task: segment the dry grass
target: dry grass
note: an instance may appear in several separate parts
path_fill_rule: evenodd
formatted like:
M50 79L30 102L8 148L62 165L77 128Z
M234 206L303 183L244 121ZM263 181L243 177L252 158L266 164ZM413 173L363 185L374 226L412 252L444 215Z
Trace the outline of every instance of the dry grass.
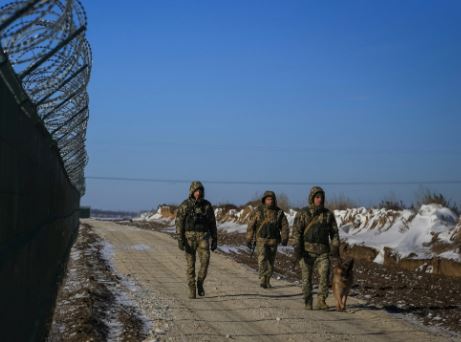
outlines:
M374 208L379 208L379 209L383 208L387 210L401 211L402 210L407 209L407 206L402 202L404 201L400 201L389 199L385 200L383 200Z
M157 208L158 209L162 207L169 207L172 211L176 211L178 207L178 205L176 204L172 204L165 203L158 205Z
M355 208L359 206L358 203L357 203L348 197L342 194L338 196L334 196L330 198L326 196L326 201L325 205L328 209L333 210L344 210L352 208Z
M442 206L450 209L459 216L460 211L456 204L449 201L443 194L434 192L428 189L421 189L416 196L416 202L414 206L418 209L421 205L432 204L438 204Z
M239 210L242 208L234 204L228 202L226 203L219 203L216 205L213 206L216 208L221 208L226 212L232 210Z
M456 204L446 199L446 198L443 194L432 192L426 189L417 194L415 202L410 206L405 204L402 200L397 200L392 196L382 199L377 205L373 205L372 208L400 211L406 209L412 209L416 211L422 204L439 204L452 210L455 214L460 215L460 210ZM339 195L327 196L325 206L331 210L343 210L361 207L360 203L343 194ZM239 210L249 206L256 207L261 204L262 193L255 193L251 200L240 206L228 202L220 203L214 206L216 208L223 208L227 211L233 209ZM283 193L276 193L278 206L285 211L292 209L300 209L295 207L286 194L282 192ZM174 205L167 205L173 208L177 207Z

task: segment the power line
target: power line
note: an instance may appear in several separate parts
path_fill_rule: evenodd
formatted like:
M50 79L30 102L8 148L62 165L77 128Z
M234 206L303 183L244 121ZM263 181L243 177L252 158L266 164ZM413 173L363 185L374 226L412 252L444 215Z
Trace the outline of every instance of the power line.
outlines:
M319 184L328 186L335 185L341 186L358 185L372 185L376 186L385 185L457 185L461 184L461 180L433 180L411 181L354 181L334 182L330 181L324 182L286 181L251 181L243 180L239 181L227 180L203 180L201 181L207 184L236 185L275 185L298 186L306 186ZM188 184L194 180L190 179L172 179L150 178L122 177L98 176L87 176L86 179L91 180L113 181L132 182L139 182L181 184Z
M211 144L206 142L174 141L142 141L100 140L98 141L93 141L91 145L108 145L113 146L117 144L124 146L144 146L148 147L158 146L181 147L186 146L205 147L208 149L216 150L274 152L314 153L319 153L338 152L352 154L362 153L385 154L413 154L417 153L422 154L454 154L459 155L461 151L455 148L446 149L417 147L401 147L397 150L394 148L379 147L368 148L365 146L349 146L339 145L320 147L314 147L294 145L277 145L225 144L219 144L215 143Z

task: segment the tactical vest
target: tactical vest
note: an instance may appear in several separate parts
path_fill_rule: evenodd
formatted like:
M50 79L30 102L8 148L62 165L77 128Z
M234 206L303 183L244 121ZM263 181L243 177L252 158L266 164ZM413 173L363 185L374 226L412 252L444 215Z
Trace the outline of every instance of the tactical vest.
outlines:
M267 239L275 239L280 242L281 236L280 232L281 222L283 215L283 211L279 208L274 220L268 221L266 222L265 212L264 208L260 206L258 208L259 214L260 212L261 223L257 230L257 237Z
M308 209L306 210L309 221L304 230L304 243L310 243L319 244L329 246L329 240L331 228L331 212L324 210L320 213L316 214L312 214L310 210Z
M209 230L209 224L207 215L206 211L207 207L205 203L196 203L191 205L186 215L185 220L185 231L208 232Z

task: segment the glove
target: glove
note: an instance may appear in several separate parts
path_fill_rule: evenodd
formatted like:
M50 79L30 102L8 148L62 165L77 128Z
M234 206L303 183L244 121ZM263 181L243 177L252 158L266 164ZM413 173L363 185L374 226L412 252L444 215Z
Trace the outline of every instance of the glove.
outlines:
M294 259L296 263L298 261L302 258L302 254L303 252L300 245L296 245L295 247L294 245Z
M288 240L282 240L281 243L282 246L287 246L288 242Z
M182 239L178 239L178 248L183 251L185 250L185 245L183 240Z
M191 254L192 252L192 250L190 246L187 241L188 240L184 240L184 244L185 252Z
M215 251L217 248L217 238L213 238L211 244L211 251Z
M339 247L331 247L330 256L333 258L339 258Z

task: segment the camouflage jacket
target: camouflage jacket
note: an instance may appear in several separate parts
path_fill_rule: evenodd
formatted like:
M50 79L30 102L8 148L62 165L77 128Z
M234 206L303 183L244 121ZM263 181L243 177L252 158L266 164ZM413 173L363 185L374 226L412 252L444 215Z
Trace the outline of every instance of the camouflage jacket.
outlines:
M177 211L175 223L176 227L176 232L180 237L184 236L186 231L208 232L213 239L217 239L217 231L215 214L211 203L203 198L197 200L192 196L197 189L201 189L204 193L203 185L199 182L192 182L189 192L189 198L182 202Z
M337 247L339 246L339 233L335 217L333 213L322 205L318 207L315 207L314 202L314 196L319 193L322 194L324 200L324 191L319 187L313 187L309 196L309 202L310 206L300 210L295 217L293 229L293 237L295 245L301 245L305 251L317 253L329 252L330 246Z
M261 205L256 208L251 217L247 227L247 241L250 242L255 238L259 240L263 239L268 240L274 240L278 243L282 241L288 241L289 235L289 225L285 213L277 205L277 201L275 193L272 191L266 191L261 199ZM263 204L266 197L272 197L273 201L273 207L268 207Z

